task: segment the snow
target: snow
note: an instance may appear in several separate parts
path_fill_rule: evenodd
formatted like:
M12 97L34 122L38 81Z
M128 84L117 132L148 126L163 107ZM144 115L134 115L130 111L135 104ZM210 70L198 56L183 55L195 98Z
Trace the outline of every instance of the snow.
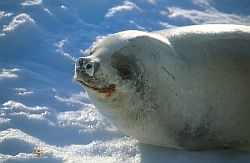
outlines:
M23 24L29 24L27 23L35 24L35 21L28 15L24 13L22 13L14 17L12 21L11 21L9 25L4 25L3 32L14 31L19 26Z
M115 16L116 13L121 12L125 10L131 11L132 10L136 10L141 11L141 10L135 3L128 1L124 1L124 3L122 5L114 7L108 10L108 11L105 15L105 17L111 17Z
M0 79L9 78L17 78L18 77L17 72L18 72L21 70L17 68L9 69L4 69L4 67L1 71L0 75Z
M64 0L57 1L45 0L0 0L0 7L0 162L147 162L171 162L175 163L182 162L249 162L250 154L228 151L182 151L145 145L139 143L134 139L123 134L105 119L101 115L91 103L83 89L73 82L74 60L79 57L89 53L89 47L93 47L109 34L125 30L136 30L151 31L193 24L218 23L230 23L250 25L250 2L230 0L225 1L205 0L166 1L162 0L128 0L124 1L118 0L93 0L89 1L75 0L68 1Z
M219 11L212 7L207 8L207 10L206 12L197 10L190 10L184 9L177 7L168 7L166 10L161 12L162 14L167 16L170 18L180 18L189 20L195 24L201 24L208 23L208 24L224 22L224 23L241 24L245 24L249 23L250 16L240 16L232 14L227 13L223 13Z
M26 1L21 3L21 5L26 6L40 5L42 4L42 0L28 0Z

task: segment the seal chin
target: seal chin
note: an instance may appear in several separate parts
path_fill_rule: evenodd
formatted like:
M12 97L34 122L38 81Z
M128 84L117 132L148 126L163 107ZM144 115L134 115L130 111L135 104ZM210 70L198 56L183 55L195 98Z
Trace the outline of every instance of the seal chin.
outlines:
M110 97L115 93L116 89L116 85L114 84L104 84L104 86L100 87L92 85L94 86L92 86L89 84L81 80L77 79L76 78L77 83L78 83L82 86L86 88L94 91L100 93L104 93L105 95L105 97Z

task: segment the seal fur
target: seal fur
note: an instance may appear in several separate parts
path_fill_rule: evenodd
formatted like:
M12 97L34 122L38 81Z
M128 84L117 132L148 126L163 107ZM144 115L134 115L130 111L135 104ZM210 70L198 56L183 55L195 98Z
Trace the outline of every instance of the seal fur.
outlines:
M82 59L86 61L91 60L99 65L92 79L82 69L75 68L75 80L84 87L97 109L122 131L143 143L180 149L196 150L230 148L249 151L250 147L250 52L250 27L241 25L220 25L200 25L153 32L129 31L120 32L108 37L92 49L91 55ZM89 83L95 86L88 87ZM110 87L111 84L113 89L105 89Z

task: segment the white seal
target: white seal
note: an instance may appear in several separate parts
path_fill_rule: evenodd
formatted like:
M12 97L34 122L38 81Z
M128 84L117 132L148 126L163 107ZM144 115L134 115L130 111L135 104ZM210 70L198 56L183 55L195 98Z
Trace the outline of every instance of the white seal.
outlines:
M137 31L125 31L109 36L92 49L90 56L76 60L75 75L75 80L84 87L97 109L121 130L126 134L137 139L143 143L180 149L196 150L230 148L249 151L250 147L250 27L241 25L198 25L154 32L152 33Z

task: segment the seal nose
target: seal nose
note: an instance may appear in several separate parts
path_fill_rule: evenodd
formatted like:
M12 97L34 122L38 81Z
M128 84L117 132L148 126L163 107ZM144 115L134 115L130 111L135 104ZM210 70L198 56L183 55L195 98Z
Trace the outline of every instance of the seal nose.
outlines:
M96 68L95 63L95 62L89 60L91 59L81 57L82 58L78 58L76 61L75 65L75 69L78 70L86 72L89 76L93 77L94 71L95 73L95 66Z

